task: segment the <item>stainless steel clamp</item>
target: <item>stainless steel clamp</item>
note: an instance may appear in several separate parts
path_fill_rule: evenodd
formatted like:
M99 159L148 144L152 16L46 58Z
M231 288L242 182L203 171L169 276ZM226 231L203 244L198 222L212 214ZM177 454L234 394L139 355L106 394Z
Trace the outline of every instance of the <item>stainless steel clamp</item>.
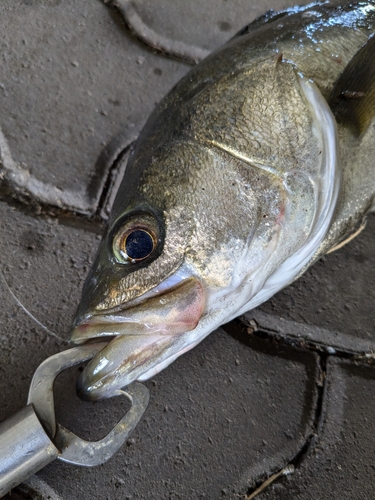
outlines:
M0 424L0 497L45 466L57 458L67 462L83 466L94 466L106 462L123 444L139 422L149 402L149 392L145 386L136 382L127 387L125 391L118 391L118 395L122 395L130 399L132 405L130 409L109 433L101 440L94 442L85 441L56 422L54 406L53 388L54 382L59 373L66 369L89 360L107 344L97 343L77 347L55 354L47 359L39 366L34 374L30 387L27 406Z

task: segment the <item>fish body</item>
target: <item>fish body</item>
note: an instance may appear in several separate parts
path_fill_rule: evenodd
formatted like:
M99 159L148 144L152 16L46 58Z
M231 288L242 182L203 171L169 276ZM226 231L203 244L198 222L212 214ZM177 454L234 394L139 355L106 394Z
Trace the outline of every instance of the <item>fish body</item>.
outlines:
M368 213L375 208L375 2L362 2L340 5L324 2L262 16L188 73L155 109L139 138L130 159L93 267L85 283L72 334L74 343L108 337L109 343L86 367L80 379L80 393L89 398L107 397L134 380L146 380L199 342L215 328L263 302L298 277L319 258L354 235Z

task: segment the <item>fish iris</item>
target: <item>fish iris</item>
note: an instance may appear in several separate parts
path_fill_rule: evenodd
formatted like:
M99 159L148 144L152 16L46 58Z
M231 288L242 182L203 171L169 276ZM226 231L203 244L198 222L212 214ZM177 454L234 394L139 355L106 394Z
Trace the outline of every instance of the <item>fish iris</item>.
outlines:
M153 250L154 246L154 242L152 237L147 231L140 229L133 231L127 236L125 246L127 255L130 259L139 260L143 259L149 256Z

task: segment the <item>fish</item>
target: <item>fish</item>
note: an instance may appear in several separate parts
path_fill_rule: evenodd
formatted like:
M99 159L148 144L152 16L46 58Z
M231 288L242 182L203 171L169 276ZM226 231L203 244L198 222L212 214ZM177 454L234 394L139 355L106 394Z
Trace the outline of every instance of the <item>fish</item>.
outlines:
M71 341L76 344L106 340L107 344L85 367L78 382L79 395L92 400L113 396L130 383L149 379L196 345L219 326L256 307L295 280L321 257L346 243L362 230L366 216L375 209L375 1L360 1L345 4L318 2L277 12L270 11L254 21L191 70L156 107L140 135L129 160L92 268L85 282L71 332Z

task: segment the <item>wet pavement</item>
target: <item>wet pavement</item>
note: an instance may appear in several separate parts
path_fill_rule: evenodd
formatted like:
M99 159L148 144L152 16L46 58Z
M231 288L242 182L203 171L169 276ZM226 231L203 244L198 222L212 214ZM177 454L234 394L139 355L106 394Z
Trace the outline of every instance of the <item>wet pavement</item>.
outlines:
M291 3L273 0L258 3L241 0L204 2L100 0L2 0L0 11L2 71L0 75L0 261L5 280L0 278L0 422L24 406L32 374L43 359L68 347L70 322L80 296L81 287L93 259L128 152L156 102L203 56L226 41L247 23L270 8L282 9ZM189 499L248 498L271 499L372 499L375 474L374 401L375 383L374 353L375 245L375 216L371 216L366 229L350 244L318 261L303 277L256 310L212 333L206 340L147 383L152 399L143 419L122 449L107 464L90 469L55 461L11 494L10 499ZM75 381L80 369L75 367L59 377L55 393L57 421L86 439L101 439L129 407L126 401L118 399L86 404L75 397ZM22 303L29 316L12 295Z

